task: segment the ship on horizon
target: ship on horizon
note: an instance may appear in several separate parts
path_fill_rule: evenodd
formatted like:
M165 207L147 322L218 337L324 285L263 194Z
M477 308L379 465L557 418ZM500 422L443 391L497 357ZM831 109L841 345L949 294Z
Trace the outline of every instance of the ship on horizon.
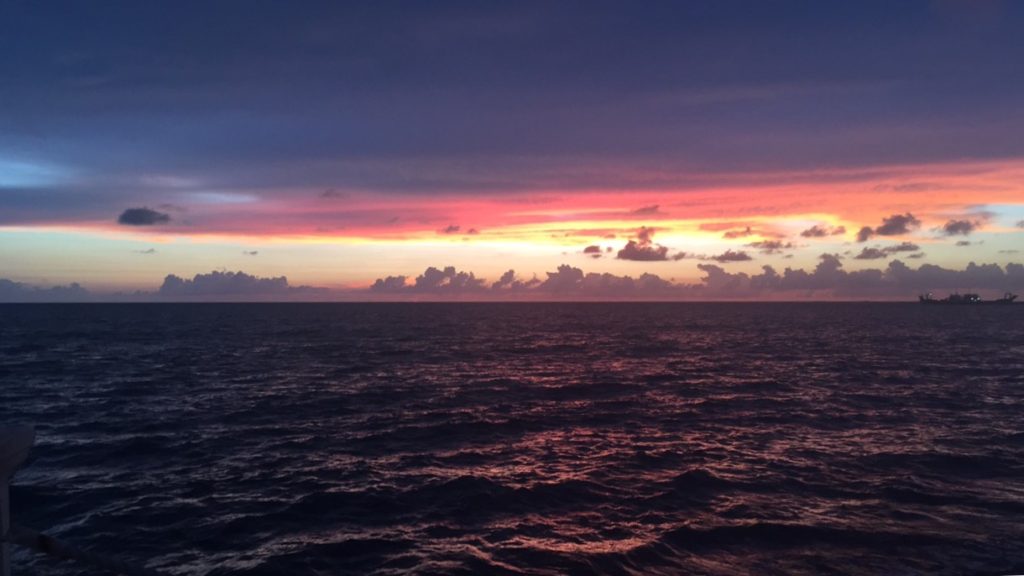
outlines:
M1004 305L1013 304L1018 296L1007 291L1002 298L992 300L982 300L978 294L973 293L961 294L957 293L951 294L943 299L936 299L930 292L919 296L919 302L923 304L967 305Z

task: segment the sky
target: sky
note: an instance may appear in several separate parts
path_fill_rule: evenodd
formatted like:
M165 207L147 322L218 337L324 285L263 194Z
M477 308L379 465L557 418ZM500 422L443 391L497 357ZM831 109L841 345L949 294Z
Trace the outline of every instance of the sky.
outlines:
M1024 3L998 0L629 2L59 2L0 0L0 300L121 299L430 299L434 298L903 299L928 290L1024 290L1024 34Z

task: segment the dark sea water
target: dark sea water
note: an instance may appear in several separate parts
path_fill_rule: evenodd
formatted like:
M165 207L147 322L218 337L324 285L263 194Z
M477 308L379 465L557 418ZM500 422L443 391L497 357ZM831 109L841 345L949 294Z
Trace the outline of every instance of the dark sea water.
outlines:
M35 424L38 445L12 487L15 522L51 533L71 544L182 575L348 574L996 574L1024 572L1024 307L945 308L903 304L681 304L265 305L57 305L0 307L0 421ZM75 574L87 572L19 551L14 574Z

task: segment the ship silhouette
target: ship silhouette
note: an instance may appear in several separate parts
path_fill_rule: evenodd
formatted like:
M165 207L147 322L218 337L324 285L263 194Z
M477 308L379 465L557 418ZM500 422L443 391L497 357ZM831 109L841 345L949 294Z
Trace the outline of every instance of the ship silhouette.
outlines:
M930 293L924 294L919 296L919 300L921 304L948 305L1007 305L1015 302L1017 295L1007 292L1003 297L993 300L982 300L978 294L973 293L961 294L957 293L951 294L943 299L937 299Z

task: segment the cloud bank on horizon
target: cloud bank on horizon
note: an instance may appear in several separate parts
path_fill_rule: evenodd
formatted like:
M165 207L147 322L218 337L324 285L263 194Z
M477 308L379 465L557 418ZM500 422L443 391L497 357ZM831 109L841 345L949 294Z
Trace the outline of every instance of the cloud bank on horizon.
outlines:
M693 286L712 264L755 279L764 267L814 269L822 252L843 254L850 275L897 256L960 271L972 261L1007 265L1024 238L1024 78L1017 70L1024 53L1024 3L997 0L828 3L794 1L725 0L711 3L521 3L407 2L361 5L319 1L295 7L244 2L0 3L0 78L0 275L25 286L95 282L124 291L146 290L156 270L249 269L258 260L260 278L296 277L301 285L365 286L392 270L426 269L440 260L496 278L509 268L543 274L570 257L611 278L676 277ZM125 266L119 260L141 254L150 262Z
M169 273L157 290L128 293L92 293L77 283L67 286L35 287L0 278L0 302L175 301L323 301L426 300L565 300L588 299L627 300L719 300L752 299L787 300L815 298L826 299L902 299L933 290L965 290L993 293L1024 289L1024 264L970 264L960 271L926 263L914 268L894 259L887 267L845 271L842 256L825 253L812 270L786 268L780 273L766 264L759 273L729 272L717 264L698 264L704 276L696 283L680 283L646 272L637 277L591 272L564 263L544 277L522 278L510 269L493 282L453 266L429 267L414 278L399 275L379 278L369 287L342 290L290 284L286 277L261 277L238 271L215 271L184 278Z

